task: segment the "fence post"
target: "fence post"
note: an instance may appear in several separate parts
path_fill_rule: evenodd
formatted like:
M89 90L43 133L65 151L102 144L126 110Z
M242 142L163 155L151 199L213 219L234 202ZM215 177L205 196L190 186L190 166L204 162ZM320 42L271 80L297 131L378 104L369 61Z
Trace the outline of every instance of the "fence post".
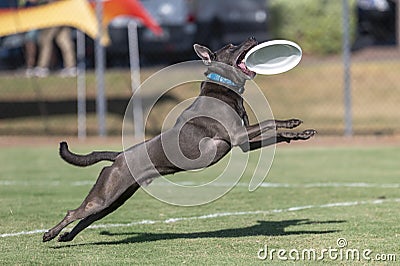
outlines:
M351 63L350 30L350 21L349 0L342 0L342 8L343 16L342 14L343 36L343 53L344 75L344 106L345 110L344 114L345 126L345 130L344 132L345 136L353 136L352 106L351 81Z
M78 139L85 139L87 134L86 131L86 76L85 53L85 34L79 30L77 30L77 89L77 102L78 124Z
M129 54L130 62L131 82L132 94L134 97L132 98L133 108L134 131L136 140L144 140L144 126L143 115L141 94L139 92L140 87L141 83L140 76L140 68L139 51L138 28L137 21L131 20L128 24L128 34Z
M102 0L96 0L96 5L95 7L98 24L98 35L95 41L95 65L97 93L96 100L96 108L98 123L98 134L102 137L106 136L106 116L107 104L105 96L105 86L104 82L105 64L105 55L104 46L100 43L103 35L103 5Z
M395 0L396 10L396 23L395 27L396 31L396 43L398 48L400 48L400 0Z

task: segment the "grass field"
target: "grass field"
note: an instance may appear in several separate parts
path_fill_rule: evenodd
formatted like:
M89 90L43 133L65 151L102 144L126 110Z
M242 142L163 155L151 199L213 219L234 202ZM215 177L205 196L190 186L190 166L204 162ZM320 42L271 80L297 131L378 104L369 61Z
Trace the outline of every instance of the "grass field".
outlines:
M367 257L372 259L371 265L384 265L377 258L389 259L393 265L400 261L400 210L400 170L398 162L399 146L381 145L306 145L278 145L271 170L263 186L254 192L248 192L247 186L251 170L245 172L237 187L217 201L198 207L177 207L160 202L140 190L119 210L93 225L97 227L84 230L74 241L67 243L41 243L42 231L54 226L65 214L66 210L76 208L81 202L94 182L102 165L83 169L67 165L58 157L56 144L25 147L20 145L4 147L0 149L0 265L50 264L75 265L143 265L147 264L162 265L188 264L195 265L258 265L262 263L279 264L292 264L289 254L296 259L296 251L315 249L318 255L324 254L323 263L355 265L351 257L337 257L341 253L357 250L362 254L366 250L371 250ZM264 262L257 258L258 252L266 247L270 250L286 250L286 253L272 253L273 261L268 257ZM81 152L110 147L103 144L72 147L76 151ZM299 257L299 265L308 265L314 262ZM347 246L340 248L337 242L341 237L347 241ZM325 249L338 249L330 256L321 252ZM211 175L219 170L217 166L202 174ZM367 259L360 257L359 265L367 264ZM248 165L254 165L254 153ZM110 148L118 149L118 142ZM282 261L286 257L290 261Z

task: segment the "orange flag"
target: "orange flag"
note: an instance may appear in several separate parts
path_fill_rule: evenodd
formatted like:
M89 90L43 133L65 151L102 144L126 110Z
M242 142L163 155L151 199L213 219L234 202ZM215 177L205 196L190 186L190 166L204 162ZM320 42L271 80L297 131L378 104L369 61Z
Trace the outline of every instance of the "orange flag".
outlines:
M103 21L104 25L108 25L112 19L118 16L124 15L125 16L130 16L135 18L139 18L143 24L151 30L152 30L154 34L159 35L162 33L162 29L157 23L150 15L139 1L135 0L103 0ZM95 7L95 2L91 1L92 6Z

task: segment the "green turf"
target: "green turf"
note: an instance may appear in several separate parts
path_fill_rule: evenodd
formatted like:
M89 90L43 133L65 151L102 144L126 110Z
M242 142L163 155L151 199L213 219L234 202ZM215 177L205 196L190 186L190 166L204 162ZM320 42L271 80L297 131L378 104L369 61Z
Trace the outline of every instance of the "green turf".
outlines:
M159 202L140 190L121 209L95 224L124 224L145 220L152 220L158 223L84 230L70 243L41 243L41 233L0 238L0 265L17 264L120 265L145 264L164 265L189 264L218 265L222 264L241 265L278 264L291 264L293 261L280 261L276 254L273 261L257 259L257 252L266 245L270 249L300 250L337 248L337 238L345 238L348 243L347 248L360 250L371 249L373 257L377 254L396 254L397 264L400 259L400 239L399 188L393 185L400 185L398 161L399 148L379 147L317 148L284 147L278 146L274 162L266 182L291 185L291 187L262 188L250 193L243 184L248 182L250 169L242 179L239 186L217 201L198 207L178 207ZM75 168L64 163L57 157L57 148L4 148L0 150L0 235L53 227L65 214L66 210L77 207L86 195L102 166L98 165L90 168ZM167 223L161 222L169 218L194 217L217 213L252 211L267 211L257 214L231 215L207 219L194 219ZM354 261L331 259L326 255L323 263L353 265ZM351 202L359 205L328 207L324 204ZM355 183L368 184L372 187L334 186ZM302 210L288 209L299 206L314 206ZM218 171L218 165L205 173L209 175ZM297 264L310 265L311 261L301 260ZM80 151L90 151L91 147L81 147ZM249 166L255 165L253 153ZM314 185L318 183L330 185L326 187ZM367 263L361 259L359 265ZM182 179L184 175L176 177Z

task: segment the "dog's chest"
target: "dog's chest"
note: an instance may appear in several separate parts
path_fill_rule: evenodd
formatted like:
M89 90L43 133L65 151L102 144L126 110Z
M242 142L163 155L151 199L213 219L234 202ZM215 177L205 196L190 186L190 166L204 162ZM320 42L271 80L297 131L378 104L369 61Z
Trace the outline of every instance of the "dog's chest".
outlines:
M187 123L214 131L213 129L218 132L225 131L229 131L242 126L245 124L244 119L246 113L241 102L231 101L227 102L211 97L202 96L197 98L195 102L178 117L175 127L183 127Z

